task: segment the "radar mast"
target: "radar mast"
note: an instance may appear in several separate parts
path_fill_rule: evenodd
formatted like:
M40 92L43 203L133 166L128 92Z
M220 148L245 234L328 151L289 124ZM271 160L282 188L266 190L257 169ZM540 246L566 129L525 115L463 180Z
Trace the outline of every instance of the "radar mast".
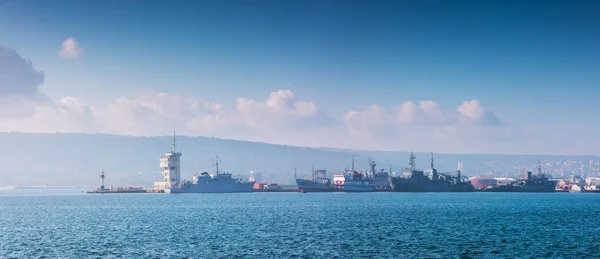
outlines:
M415 157L414 152L411 152L409 158L409 163L410 169L411 171L415 171L416 169Z

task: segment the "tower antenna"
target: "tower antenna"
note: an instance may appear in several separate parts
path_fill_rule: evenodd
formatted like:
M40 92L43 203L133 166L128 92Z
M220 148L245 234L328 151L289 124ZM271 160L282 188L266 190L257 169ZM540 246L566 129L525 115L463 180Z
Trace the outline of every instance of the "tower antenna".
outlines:
M173 136L173 147L172 152L175 153L176 149L176 132L174 129Z

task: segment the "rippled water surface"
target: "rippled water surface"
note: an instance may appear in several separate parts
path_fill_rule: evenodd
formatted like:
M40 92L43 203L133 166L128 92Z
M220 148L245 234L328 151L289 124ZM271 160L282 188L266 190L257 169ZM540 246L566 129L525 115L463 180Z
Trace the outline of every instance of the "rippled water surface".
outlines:
M83 258L89 257L164 258L287 258L291 257L312 258L504 258L508 257L595 258L600 254L600 194L550 193L544 194L522 193L310 193L190 194L86 194L79 190L0 190L0 257L8 258L55 257Z

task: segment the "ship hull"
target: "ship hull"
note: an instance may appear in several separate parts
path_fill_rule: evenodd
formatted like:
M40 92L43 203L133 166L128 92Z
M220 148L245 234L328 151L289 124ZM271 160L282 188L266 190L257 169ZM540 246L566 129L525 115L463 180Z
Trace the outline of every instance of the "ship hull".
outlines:
M502 186L494 187L483 189L477 191L486 192L557 192L557 191L554 185L543 185L539 186L526 186L522 187L516 186Z
M523 187L513 187L509 188L509 191L512 192L556 192L556 190L555 185L548 185L530 186L527 185Z
M460 185L450 184L446 184L442 182L424 181L419 181L410 179L392 178L390 182L391 187L393 192L470 192L474 191L474 187L468 184Z
M324 184L304 179L296 179L296 181L298 188L300 192L333 192L338 191L340 190L336 189Z
M373 192L376 190L375 186L371 185L333 185L333 188L336 189L341 192Z
M234 180L229 181L209 181L204 183L192 184L184 188L168 188L163 191L166 193L244 193L253 192L254 182L249 182L241 183Z

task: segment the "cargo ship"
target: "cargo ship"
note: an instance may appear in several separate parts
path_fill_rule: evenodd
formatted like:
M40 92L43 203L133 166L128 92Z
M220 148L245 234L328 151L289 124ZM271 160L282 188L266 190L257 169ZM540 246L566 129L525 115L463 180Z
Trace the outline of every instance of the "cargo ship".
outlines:
M413 152L411 152L409 158L409 163L410 167L405 170L402 176L390 177L390 184L393 192L470 192L474 190L473 185L467 180L463 180L461 177L462 165L459 161L459 168L457 172L457 176L455 177L449 174L438 173L434 166L433 155L432 152L431 165L431 177L427 176L424 171L416 169L415 157Z
M226 172L222 172L219 168L220 161L217 155L215 162L216 170L215 174L211 175L206 172L199 174L195 174L192 181L182 181L175 184L172 187L163 189L165 193L241 193L252 192L255 182L246 180L233 178L231 173Z

